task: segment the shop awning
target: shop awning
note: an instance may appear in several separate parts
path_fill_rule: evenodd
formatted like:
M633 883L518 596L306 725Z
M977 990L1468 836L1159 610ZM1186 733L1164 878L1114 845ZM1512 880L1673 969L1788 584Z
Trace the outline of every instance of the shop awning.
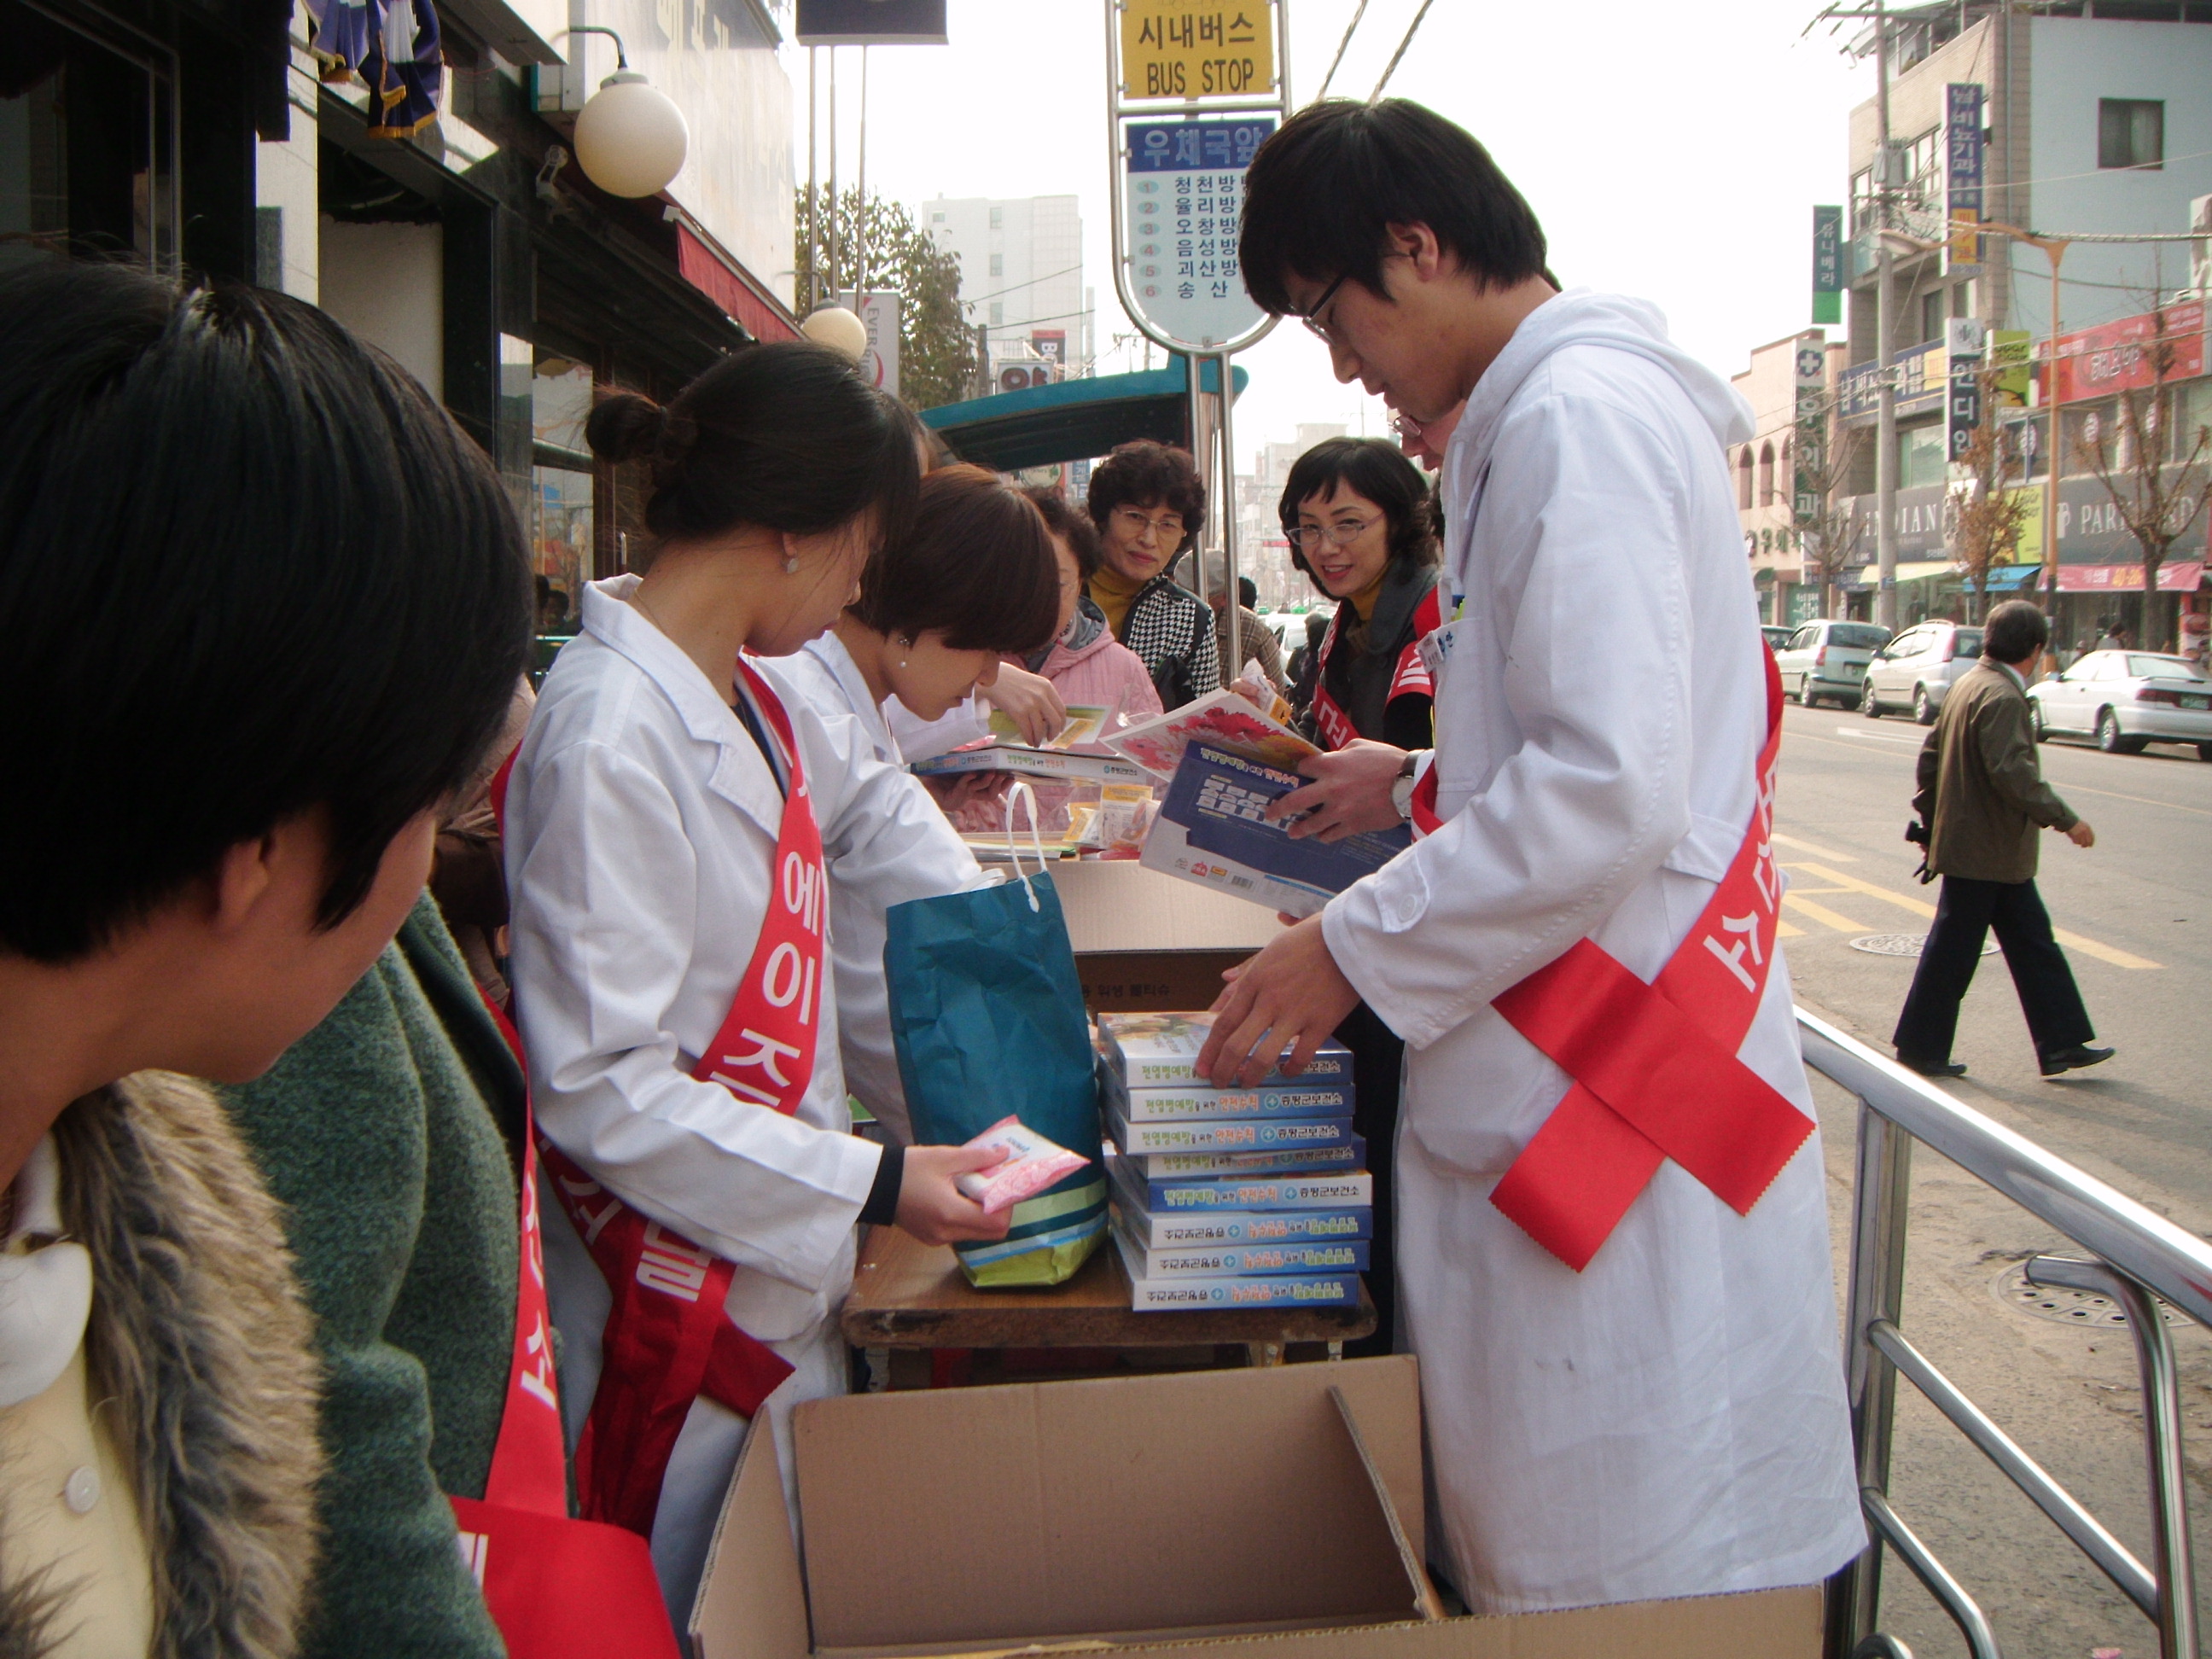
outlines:
M677 237L678 265L682 276L709 298L757 341L787 340L799 337L795 319L732 258L718 248L683 209L671 208Z
M1105 455L1118 444L1141 439L1187 446L1188 381L1184 359L1165 368L1133 374L1072 380L941 406L921 412L921 420L939 434L962 459L1004 471ZM1203 392L1218 392L1218 365L1210 359L1202 364L1200 385ZM1249 371L1236 367L1232 384L1238 397L1249 384Z
M2059 587L2061 592L2141 592L2143 585L2143 567L2140 564L2100 565L2062 564L2058 565ZM2166 561L2160 567L2157 586L2160 592L2193 592L2198 586L2206 564L2203 560Z
M1949 561L1899 561L1895 567L1895 579L1900 584L1945 577L1958 578L1961 573ZM1879 566L1870 564L1847 571L1841 584L1848 590L1865 590L1879 586Z

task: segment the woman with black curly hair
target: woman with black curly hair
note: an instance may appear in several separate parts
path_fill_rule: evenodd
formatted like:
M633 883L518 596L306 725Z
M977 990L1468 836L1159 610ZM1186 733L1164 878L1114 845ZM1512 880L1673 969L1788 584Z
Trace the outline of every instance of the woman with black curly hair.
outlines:
M1115 638L1139 656L1152 676L1164 708L1171 710L1219 688L1219 667L1212 613L1201 599L1175 583L1171 573L1178 559L1195 544L1205 519L1206 489L1188 452L1146 440L1118 446L1091 477L1088 512L1099 534L1103 561L1088 581L1088 596L1103 613Z

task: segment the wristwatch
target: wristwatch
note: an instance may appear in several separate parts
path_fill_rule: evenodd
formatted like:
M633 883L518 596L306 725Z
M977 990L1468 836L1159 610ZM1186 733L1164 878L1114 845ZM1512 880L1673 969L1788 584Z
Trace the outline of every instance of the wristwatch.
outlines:
M1419 751L1410 751L1406 755L1390 792L1392 805L1401 822L1410 821L1412 799L1415 787Z

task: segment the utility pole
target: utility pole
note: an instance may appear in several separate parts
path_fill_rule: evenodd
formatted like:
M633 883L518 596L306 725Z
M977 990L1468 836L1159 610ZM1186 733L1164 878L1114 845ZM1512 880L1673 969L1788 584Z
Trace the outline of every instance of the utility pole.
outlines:
M808 291L805 300L805 311L809 313L819 307L821 263L816 106L817 47L807 47L809 84L807 112L809 123L808 168Z
M866 173L866 147L868 87L868 45L860 46L860 82L856 196L858 204L854 223L856 243L853 283L856 311L862 307L867 267L868 244L867 240Z
M840 203L838 194L836 80L837 47L830 46L828 84L829 138L828 143L829 205L830 210L828 235L825 242L828 268L826 287L832 304L837 294L841 247L839 234Z
M1894 159L1891 139L1886 8L1883 0L1876 0L1873 9L1875 32L1877 136L1873 198L1877 248L1876 339L1877 415L1876 480L1878 584L1875 623L1894 633L1898 627L1896 580L1897 433L1895 373L1892 359L1893 253L1888 241L1891 176Z

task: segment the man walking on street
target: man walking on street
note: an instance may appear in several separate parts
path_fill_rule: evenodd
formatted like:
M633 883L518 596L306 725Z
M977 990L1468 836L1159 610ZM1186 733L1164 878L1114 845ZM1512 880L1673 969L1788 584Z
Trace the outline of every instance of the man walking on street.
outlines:
M2083 849L2094 845L2094 833L2041 778L2023 674L2049 638L2046 617L2032 604L2011 600L1992 610L1985 624L1984 659L1955 683L1918 757L1915 808L1928 831L1928 869L1943 878L1936 917L1893 1039L1899 1062L1927 1077L1962 1076L1967 1068L1949 1060L1960 1003L1976 969L1986 933L1994 928L2013 976L2045 1077L2099 1064L2116 1051L2089 1046L2095 1034L2035 885L2039 827L2057 829Z

